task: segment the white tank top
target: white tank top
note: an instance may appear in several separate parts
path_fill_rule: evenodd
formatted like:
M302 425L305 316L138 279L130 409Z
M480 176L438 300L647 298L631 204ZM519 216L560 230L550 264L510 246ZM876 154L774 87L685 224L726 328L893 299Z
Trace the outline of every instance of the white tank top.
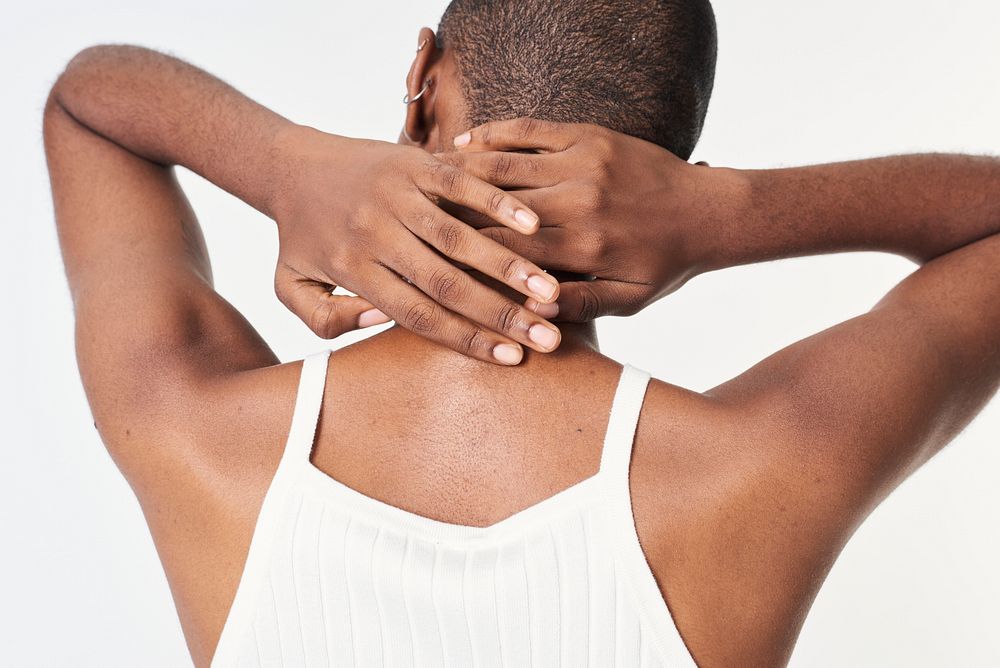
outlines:
M214 667L440 666L471 667L695 667L645 560L634 526L628 480L632 441L650 375L626 364L612 406L598 473L492 526L475 527L435 521L374 500L329 477L310 462L316 424L321 409L329 351L305 359L286 448L261 508L242 577L212 663Z

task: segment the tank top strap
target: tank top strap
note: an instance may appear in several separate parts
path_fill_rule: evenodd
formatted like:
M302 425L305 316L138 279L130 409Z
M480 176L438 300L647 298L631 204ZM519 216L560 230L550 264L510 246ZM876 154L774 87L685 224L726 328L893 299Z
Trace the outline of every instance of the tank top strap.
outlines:
M295 406L290 429L280 466L285 467L293 462L308 462L311 454L324 393L330 350L325 350L303 359Z
M650 375L646 372L625 363L623 368L613 401L603 447L600 466L600 475L608 479L614 485L628 490L629 469L634 438Z

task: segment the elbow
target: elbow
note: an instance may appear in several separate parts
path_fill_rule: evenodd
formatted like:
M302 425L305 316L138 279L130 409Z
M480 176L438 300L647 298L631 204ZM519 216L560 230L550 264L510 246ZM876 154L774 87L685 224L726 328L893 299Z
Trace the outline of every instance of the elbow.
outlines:
M53 119L62 113L67 113L65 101L67 89L73 88L73 73L78 67L79 59L89 50L97 47L88 47L74 56L67 64L54 82L49 91L44 109L44 130L47 135Z
M128 48L120 45L106 44L98 44L84 48L77 53L68 61L60 78L61 79L69 75L82 71L87 71L99 68L111 58L115 57L117 51L123 48Z
M42 133L47 152L52 142L57 141L59 137L65 134L65 130L75 118L65 101L65 87L63 81L63 75L52 85L46 100L43 112Z
M46 117L48 117L50 108L60 107L65 112L72 114L73 101L93 87L92 80L95 76L104 73L113 62L121 57L123 49L136 48L109 44L99 44L84 48L73 56L67 63L51 88L46 105Z
M42 133L47 152L53 139L58 133L60 127L68 114L59 98L58 81L50 91L43 110Z

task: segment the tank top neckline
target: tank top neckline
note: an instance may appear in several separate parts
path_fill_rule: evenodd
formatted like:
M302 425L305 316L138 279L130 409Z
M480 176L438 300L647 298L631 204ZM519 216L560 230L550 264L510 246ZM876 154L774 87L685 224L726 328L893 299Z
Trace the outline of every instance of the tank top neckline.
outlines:
M627 364L623 365L612 401L598 471L490 525L480 526L442 521L397 507L369 496L332 477L312 463L311 457L328 374L329 349L304 359L293 423L279 469L287 468L310 493L349 503L356 512L364 513L379 523L438 540L483 541L497 538L549 520L563 511L574 509L582 502L611 499L623 492L628 496L628 470L635 430L650 375Z

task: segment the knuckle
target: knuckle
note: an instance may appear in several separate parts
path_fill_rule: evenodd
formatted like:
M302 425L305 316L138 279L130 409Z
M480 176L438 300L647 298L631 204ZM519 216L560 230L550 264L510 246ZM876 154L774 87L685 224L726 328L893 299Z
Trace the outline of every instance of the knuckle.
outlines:
M449 165L443 165L443 168L439 171L439 176L443 192L449 197L457 196L461 193L463 185L463 173L459 170Z
M409 253L401 251L396 253L392 265L398 273L408 279L413 280L415 276L415 267L413 259Z
M418 229L424 230L427 234L435 234L438 230L438 217L429 211L420 211L415 217L414 221Z
M435 179L439 178L443 170L450 168L453 166L440 160L432 159L434 160L427 160L424 165L428 175L432 178Z
M487 198L486 206L489 211L493 213L498 213L501 211L502 205L506 198L505 192L498 190L492 190Z
M470 355L489 347L489 341L485 332L481 329L477 327L473 327L462 334L459 343L459 349Z
M446 255L451 256L460 250L463 240L463 236L459 227L455 223L449 222L443 222L438 224L436 233L437 237L437 247Z
M326 274L334 279L333 283L340 277L350 273L347 269L357 262L356 258L352 256L351 249L348 248L346 244L342 244L328 251L327 260L327 269ZM360 242L354 245L359 249L367 245L368 242L364 243Z
M289 306L288 297L288 291L280 271L275 274L273 286L274 292L280 303L287 307Z
M500 153L491 163L488 170L488 180L492 183L502 183L513 177L514 167L514 161L511 155L507 153Z
M431 274L429 278L429 286L430 292L437 302L446 306L453 305L461 299L463 291L461 284L457 275L453 270L447 269L436 269Z
M519 158L519 170L523 171L528 176L536 176L541 173L543 165L538 159L528 156L530 157L523 157Z
M525 117L518 120L515 127L515 131L518 139L523 140L528 139L536 130L538 122L534 119Z
M286 308L292 310L292 304L288 293L286 289L280 284L275 284L275 294L280 303Z
M593 173L598 183L604 183L610 180L611 174L611 169L610 154L601 153L596 158L592 167Z
M493 320L499 332L510 333L521 327L522 323L521 312L521 307L511 302L503 302L497 309Z
M589 286L582 286L579 292L580 302L579 316L583 320L593 320L597 318L601 308L601 304L600 299L594 290Z
M394 271L408 281L412 282L417 280L417 266L413 261L413 257L405 251L399 251L393 256L393 260L390 265Z
M426 190L436 191L443 188L447 182L447 174L452 170L458 170L454 166L438 160L425 162L426 176L421 179L417 179L421 184L426 183L428 187L417 185L422 192ZM428 197L432 197L429 193L425 193Z
M596 229L591 234L591 245L596 257L603 258L608 254L611 245L610 242L609 235L604 229Z
M403 313L404 313L403 322L406 327L415 333L423 335L434 331L437 327L438 321L440 317L439 309L432 303L424 301L416 301L404 306Z
M506 282L510 282L524 273L521 269L521 263L519 258L514 255L505 253L499 258L497 268L497 277Z
M309 328L318 336L322 338L333 338L336 334L337 316L335 305L331 302L322 302L317 304L310 315L309 322Z
M361 210L347 216L344 222L346 230L351 236L362 236L367 235L371 227L369 222L370 218L365 211Z
M612 155L613 151L613 136L603 128L595 134L593 142L598 155L603 162L607 163Z
M603 188L596 184L592 184L584 189L582 196L582 200L585 208L593 212L597 212L602 211L607 203L607 193Z

